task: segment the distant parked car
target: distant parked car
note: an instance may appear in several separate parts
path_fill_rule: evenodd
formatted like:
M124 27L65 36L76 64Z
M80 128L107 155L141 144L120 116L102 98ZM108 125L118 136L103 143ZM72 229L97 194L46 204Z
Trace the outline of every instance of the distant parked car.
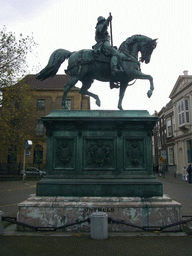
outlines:
M28 175L31 176L31 175L36 176L42 177L47 173L44 171L40 170L35 167L30 167L26 168L26 171L25 172L27 177ZM21 175L23 175L23 170L21 170Z

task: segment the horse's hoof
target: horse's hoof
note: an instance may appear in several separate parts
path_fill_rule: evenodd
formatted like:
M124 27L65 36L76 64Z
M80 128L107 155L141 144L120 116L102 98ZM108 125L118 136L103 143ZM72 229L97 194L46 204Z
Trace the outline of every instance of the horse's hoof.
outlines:
M120 110L123 110L122 106L118 106L119 111Z
M152 94L152 91L150 89L147 93L147 96L150 98Z
M101 105L101 104L100 100L96 100L96 105L100 107Z

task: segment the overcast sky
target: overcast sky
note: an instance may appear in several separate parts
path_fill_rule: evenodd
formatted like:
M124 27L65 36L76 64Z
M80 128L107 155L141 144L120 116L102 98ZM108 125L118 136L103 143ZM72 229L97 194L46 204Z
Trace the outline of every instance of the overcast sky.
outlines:
M29 72L34 74L40 71L39 64L44 68L52 52L60 47L70 51L77 51L83 49L90 49L95 43L95 27L98 16L103 16L107 18L110 12L112 13L113 41L114 45L119 47L122 42L129 37L135 34L141 34L153 38L158 38L158 44L152 55L150 64L141 64L142 73L153 75L155 90L150 100L146 94L149 88L149 81L145 80L139 80L132 86L127 88L123 103L124 110L139 109L148 110L151 115L156 111L160 111L162 107L168 103L171 91L179 75L183 75L183 70L188 70L190 75L192 75L192 0L117 0L51 0L1 0L0 17L1 30L4 24L8 31L16 32L16 35L22 33L26 36L33 33L35 41L38 45L37 50L38 54L36 58L30 56L28 60L30 68ZM116 110L117 106L119 90L117 89L110 90L108 83L103 83L96 81L92 84L90 91L98 94L101 100L101 106L99 109L112 109ZM58 74L64 74L63 70L67 68L67 60L59 70ZM98 107L91 100L91 109L98 109ZM82 83L78 82L76 86L80 87Z

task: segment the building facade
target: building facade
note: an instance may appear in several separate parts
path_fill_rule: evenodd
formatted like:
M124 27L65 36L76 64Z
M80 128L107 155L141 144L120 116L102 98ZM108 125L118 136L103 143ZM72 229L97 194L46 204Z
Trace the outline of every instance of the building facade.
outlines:
M28 75L19 82L28 84L33 92L33 96L31 108L35 113L35 118L32 125L33 127L33 135L27 139L32 141L32 146L31 150L26 152L26 166L34 166L43 169L45 168L46 160L46 156L47 140L46 133L41 117L49 114L53 110L63 109L61 103L62 103L63 89L65 85L69 79L66 75L57 75L44 81L37 80L35 75ZM70 91L67 96L67 105L69 109L78 110L90 110L90 98L79 93L79 88L73 87ZM1 162L5 163L9 163L9 158L8 154L4 154L5 156L0 158ZM21 160L18 159L23 159L23 156L17 155L17 162ZM22 163L19 164L22 166Z
M154 129L154 165L159 166L160 171L165 167L167 171L172 171L176 173L181 174L184 166L186 166L192 162L192 76L188 75L188 71L184 71L184 75L180 75L177 80L171 92L170 97L170 102L166 106L162 108L160 112L155 114L160 118Z

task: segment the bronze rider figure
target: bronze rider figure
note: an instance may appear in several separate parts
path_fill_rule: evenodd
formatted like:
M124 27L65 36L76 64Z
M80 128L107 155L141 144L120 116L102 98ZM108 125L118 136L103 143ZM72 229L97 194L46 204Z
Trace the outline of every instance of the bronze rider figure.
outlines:
M109 34L107 30L110 22L112 20L112 16L111 15L106 19L103 17L102 16L98 17L96 26L95 35L95 39L97 43L91 48L93 48L95 53L100 53L103 49L103 53L107 55L112 55L110 64L111 68L111 73L113 77L117 74L121 73L124 71L122 70L117 68L118 63L118 59L119 61L121 57L119 52L113 47L110 44L110 38ZM110 88L119 88L119 86L112 81L110 83Z

